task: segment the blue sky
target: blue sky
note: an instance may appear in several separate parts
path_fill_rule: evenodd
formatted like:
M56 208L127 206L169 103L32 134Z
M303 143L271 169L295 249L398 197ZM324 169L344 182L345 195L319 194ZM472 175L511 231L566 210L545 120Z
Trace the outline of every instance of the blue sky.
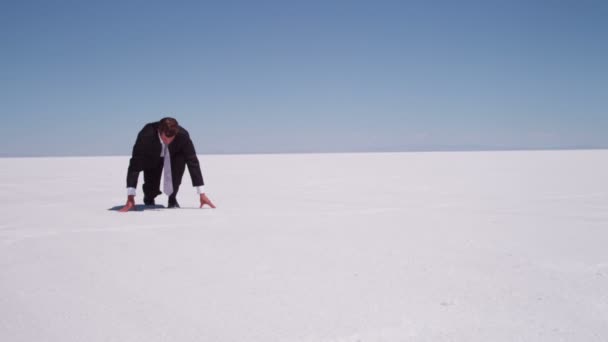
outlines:
M190 132L199 153L314 152L368 151L608 148L608 2L602 1L169 1L24 1L0 1L0 109L10 147L0 152L1 156L129 155L139 128L164 116L174 116Z

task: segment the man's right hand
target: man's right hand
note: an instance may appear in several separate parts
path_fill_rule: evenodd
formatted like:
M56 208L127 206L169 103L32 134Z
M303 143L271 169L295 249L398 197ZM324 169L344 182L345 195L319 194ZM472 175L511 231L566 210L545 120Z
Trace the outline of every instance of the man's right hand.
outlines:
M135 206L134 196L133 195L129 195L125 206L121 209L120 208L120 212L126 212L134 208Z

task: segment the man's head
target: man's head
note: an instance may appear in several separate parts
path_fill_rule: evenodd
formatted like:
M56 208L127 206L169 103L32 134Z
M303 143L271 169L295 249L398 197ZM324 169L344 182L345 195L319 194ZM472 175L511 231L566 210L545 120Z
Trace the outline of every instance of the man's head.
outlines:
M172 142L179 131L179 126L177 120L170 117L166 117L160 120L160 124L158 130L160 137L164 144L169 144Z

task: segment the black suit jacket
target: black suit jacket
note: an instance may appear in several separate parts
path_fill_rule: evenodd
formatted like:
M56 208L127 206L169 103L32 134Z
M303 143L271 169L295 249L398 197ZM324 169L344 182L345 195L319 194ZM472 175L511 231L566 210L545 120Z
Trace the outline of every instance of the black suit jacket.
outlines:
M159 122L153 122L145 125L138 135L133 150L128 169L127 180L127 187L136 187L139 175L142 170L158 167L159 163L162 146L158 133ZM187 131L180 126L179 132L169 146L172 164L180 160L184 160L188 168L192 181L193 186L200 186L204 185L202 174L194 146Z

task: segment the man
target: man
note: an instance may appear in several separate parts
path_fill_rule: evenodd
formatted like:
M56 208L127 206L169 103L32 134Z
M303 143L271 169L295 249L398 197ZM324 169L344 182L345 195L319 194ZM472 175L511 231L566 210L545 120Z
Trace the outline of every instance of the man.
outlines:
M145 205L155 205L155 199L160 193L161 173L163 181L163 190L168 197L168 208L179 208L176 196L187 164L193 186L197 188L197 192L200 196L200 207L207 205L216 208L205 194L203 188L204 184L199 162L192 142L187 131L179 125L176 119L167 117L157 122L146 124L138 134L131 157L127 175L127 204L119 211L126 212L135 207L135 196L137 183L141 170L144 174L144 180L143 189Z

